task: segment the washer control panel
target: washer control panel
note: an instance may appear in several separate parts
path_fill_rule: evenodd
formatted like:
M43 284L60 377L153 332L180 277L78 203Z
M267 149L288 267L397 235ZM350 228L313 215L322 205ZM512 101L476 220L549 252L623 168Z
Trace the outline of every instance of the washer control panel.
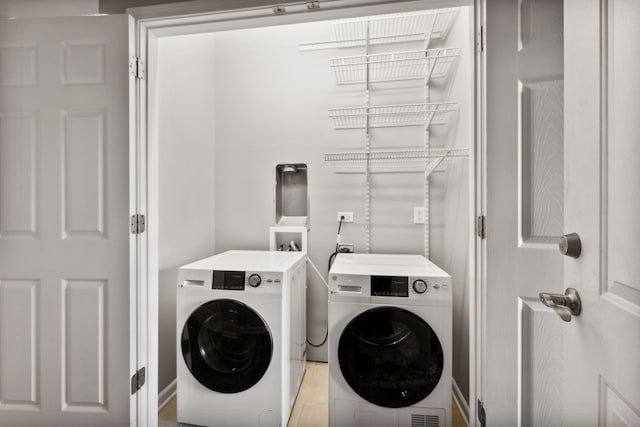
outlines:
M261 272L229 271L214 270L213 273L211 290L231 290L248 291L254 289L260 289L271 288L282 283L282 273Z

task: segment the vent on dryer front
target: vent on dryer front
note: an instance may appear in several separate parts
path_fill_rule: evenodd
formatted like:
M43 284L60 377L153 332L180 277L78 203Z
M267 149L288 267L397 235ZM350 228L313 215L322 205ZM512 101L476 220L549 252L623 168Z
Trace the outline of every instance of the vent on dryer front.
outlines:
M412 414L411 417L411 427L439 427L439 417L434 415Z

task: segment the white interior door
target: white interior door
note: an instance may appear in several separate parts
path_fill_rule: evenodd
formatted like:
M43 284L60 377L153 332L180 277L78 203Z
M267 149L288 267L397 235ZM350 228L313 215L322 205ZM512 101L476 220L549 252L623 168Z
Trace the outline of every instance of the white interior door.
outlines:
M577 233L581 237L582 251L578 259L565 258L564 285L578 290L582 303L582 312L569 323L558 321L555 327L563 331L562 347L563 405L563 425L640 426L640 220L640 89L640 3L636 0L565 0L565 70L566 74L565 107L566 132L565 147L565 231Z
M535 407L547 407L542 417L553 416L555 389L539 382L540 374L547 366L544 359L549 353L547 345L539 343L548 322L555 321L557 316L538 301L538 292L562 292L562 257L557 248L557 242L563 231L563 44L562 0L492 0L486 2L487 118L487 229L485 298L485 334L483 338L482 400L485 408L487 425L503 426L528 425L543 425L545 421L536 417Z
M127 29L125 16L3 20L0 24L0 424L10 426L122 426L129 424L129 317L127 71Z

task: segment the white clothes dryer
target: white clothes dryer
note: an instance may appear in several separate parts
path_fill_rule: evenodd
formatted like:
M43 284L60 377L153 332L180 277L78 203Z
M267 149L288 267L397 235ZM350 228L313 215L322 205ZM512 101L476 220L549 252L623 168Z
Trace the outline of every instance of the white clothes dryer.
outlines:
M451 376L452 326L451 277L424 257L419 255L338 254L329 272L329 423L331 427L376 427L451 426Z
M178 272L177 311L177 423L216 427L267 426L271 427L286 426L304 373L306 357L306 252L229 251L181 267Z

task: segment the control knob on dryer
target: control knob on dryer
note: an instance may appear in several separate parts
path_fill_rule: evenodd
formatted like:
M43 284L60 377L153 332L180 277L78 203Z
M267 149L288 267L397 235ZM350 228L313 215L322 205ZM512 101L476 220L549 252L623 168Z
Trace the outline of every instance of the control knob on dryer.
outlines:
M418 279L413 282L412 286L414 291L419 294L425 293L427 289L427 285L425 281L420 279Z
M257 274L253 274L249 276L248 280L248 284L252 287L256 288L257 287L261 284L261 277Z

